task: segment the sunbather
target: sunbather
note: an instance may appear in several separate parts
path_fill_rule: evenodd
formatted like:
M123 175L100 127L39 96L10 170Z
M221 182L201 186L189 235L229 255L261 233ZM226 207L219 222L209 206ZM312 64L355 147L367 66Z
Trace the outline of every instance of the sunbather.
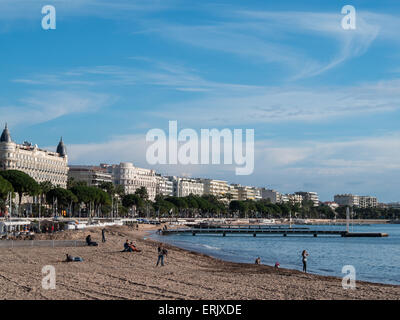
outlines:
M67 252L66 257L66 262L83 262L83 259L80 257L74 257L70 256Z

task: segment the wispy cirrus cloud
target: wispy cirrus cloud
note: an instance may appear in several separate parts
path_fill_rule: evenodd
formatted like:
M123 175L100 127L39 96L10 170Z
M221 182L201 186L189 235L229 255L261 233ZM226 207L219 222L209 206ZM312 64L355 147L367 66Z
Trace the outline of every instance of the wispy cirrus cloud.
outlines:
M75 88L85 86L94 89L105 85L108 89L112 86L159 86L190 93L196 93L196 96L186 96L182 102L162 103L153 107L151 111L143 111L158 119L178 119L194 126L200 123L208 123L215 126L228 125L242 125L287 122L316 122L326 119L336 119L363 114L381 114L393 112L400 109L400 79L386 81L366 82L351 86L319 86L318 90L304 86L287 85L278 87L225 83L207 80L196 70L177 65L158 62L150 68L143 69L119 66L102 66L77 68L52 74L36 75L32 77L18 78L13 80L14 82L36 86L46 85L58 88L64 87Z
M206 49L228 53L247 59L255 60L259 63L277 63L291 72L291 80L315 76L325 72L353 58L364 54L376 39L389 40L397 37L393 31L396 26L400 26L400 17L383 14L377 14L369 12L357 12L357 30L344 30L341 26L341 20L344 16L339 13L311 12L248 11L233 9L223 14L224 21L200 23L195 25L165 23L161 21L152 23L147 32L157 34L165 38ZM328 43L334 50L327 61L325 54L321 55L308 49L308 43L312 46L316 38ZM303 40L301 44L296 41L300 35Z
M392 112L400 109L400 80L393 80L373 83L366 83L353 86L332 86L320 87L316 90L311 88L296 86L279 87L247 88L241 91L231 90L221 91L217 94L211 94L206 97L180 103L167 104L152 112L152 115L172 119L176 114L180 114L180 119L192 124L196 122L207 122L213 125L241 125L286 122L290 121L305 122L314 122L326 119L340 118L362 114L378 114Z
M89 92L53 91L33 91L26 97L19 99L18 104L12 105L0 106L0 114L4 115L6 121L12 125L43 123L69 114L86 113L92 113L107 105L111 104L115 100L110 95Z
M202 92L231 89L234 90L245 90L249 88L257 88L257 86L242 84L224 83L208 80L200 75L200 71L180 65L162 62L146 59L148 66L140 68L115 65L108 65L76 68L65 71L61 71L49 74L34 74L16 78L11 80L12 82L26 85L39 86L44 85L53 87L62 86L86 86L90 87L106 85L109 86L119 86L146 85L168 87L179 91Z

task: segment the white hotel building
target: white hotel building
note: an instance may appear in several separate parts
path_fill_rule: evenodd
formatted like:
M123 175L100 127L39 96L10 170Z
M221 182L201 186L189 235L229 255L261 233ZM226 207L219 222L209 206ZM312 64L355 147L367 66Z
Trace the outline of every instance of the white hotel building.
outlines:
M227 181L218 180L210 179L200 179L198 180L204 184L204 194L208 195L212 195L220 199L224 199L229 191L229 186L227 182Z
M0 170L18 170L26 173L29 175L39 183L41 182L50 181L54 186L58 186L63 188L67 188L68 170L68 159L65 145L61 139L58 145L56 152L53 152L41 149L36 145L32 146L32 144L25 142L22 144L18 144L12 141L10 133L6 124L0 139Z
M147 169L135 167L132 163L127 162L123 162L118 165L112 165L108 167L108 172L112 173L113 180L114 184L119 185L123 187L126 194L134 194L136 190L142 187L146 188L150 200L154 200L156 196L157 186L157 180L156 175L154 170Z
M156 192L157 195L168 196L174 196L174 182L169 178L171 177L166 177L159 174L156 174L156 179L157 183Z
M191 194L199 196L202 196L204 193L204 184L198 180L196 179L181 177L171 176L173 177L168 177L173 183L173 192L174 196L179 197L185 197L190 195Z

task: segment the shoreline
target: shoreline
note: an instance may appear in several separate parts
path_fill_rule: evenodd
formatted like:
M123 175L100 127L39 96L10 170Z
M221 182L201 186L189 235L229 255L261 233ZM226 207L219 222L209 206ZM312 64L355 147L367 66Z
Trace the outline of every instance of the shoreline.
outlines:
M266 264L255 265L255 264L248 262L239 262L216 257L202 252L190 249L182 248L177 245L166 242L159 241L150 237L152 235L152 231L149 230L144 233L149 237L145 241L153 242L157 244L161 242L166 246L164 247L173 248L176 250L180 250L196 255L202 256L211 259L215 260L216 262L229 263L236 264L244 266L248 266L265 267L270 268L275 271L278 271L273 266ZM379 285L393 287L398 287L400 290L400 284L394 284L368 281L364 280L356 280L357 283L360 283L374 285ZM308 271L307 275L325 278L332 280L342 281L342 278L340 277L315 273L309 273ZM279 270L283 270L287 272L291 272L299 274L305 274L301 271L296 269L286 268L280 267Z
M400 286L357 281L355 290L343 290L340 277L306 274L296 270L282 268L276 269L272 266L229 262L200 253L183 249L167 243L164 245L169 250L165 267L156 267L158 241L151 239L148 233L152 229L141 225L139 231L126 227L108 227L106 233L107 243L101 244L101 229L95 229L80 231L67 231L52 235L42 235L43 238L50 237L56 240L75 240L84 238L87 234L91 234L93 240L99 242L99 247L54 248L42 248L38 247L11 249L0 249L0 294L4 299L85 300L106 300L110 299L121 300L273 300L332 300L345 300L349 299L364 300L389 299L400 300ZM45 290L41 288L42 275L41 271L44 265L53 265L57 272L57 290ZM142 252L138 253L121 253L122 246L126 239L132 240ZM64 263L65 253L82 257L85 262L75 263Z

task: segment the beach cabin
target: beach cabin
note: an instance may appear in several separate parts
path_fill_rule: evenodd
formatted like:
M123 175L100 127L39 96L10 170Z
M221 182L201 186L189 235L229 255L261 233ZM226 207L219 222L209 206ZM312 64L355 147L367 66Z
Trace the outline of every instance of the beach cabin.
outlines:
M7 236L12 234L17 236L22 233L28 233L31 223L29 220L11 220L7 221L1 221L0 224L0 237L7 237Z

